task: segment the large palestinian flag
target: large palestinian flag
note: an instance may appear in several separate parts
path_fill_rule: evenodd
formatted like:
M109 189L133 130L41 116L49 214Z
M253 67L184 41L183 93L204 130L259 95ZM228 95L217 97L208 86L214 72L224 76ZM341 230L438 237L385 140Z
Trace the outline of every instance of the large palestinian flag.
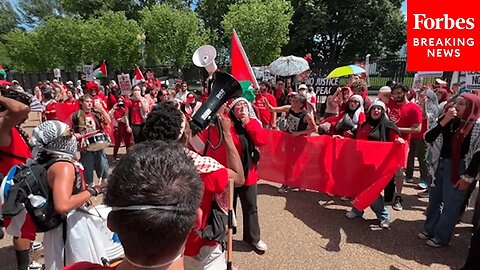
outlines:
M234 28L232 33L231 50L231 72L234 78L239 81L242 87L243 92L242 96L248 100L252 102L255 100L255 90L258 86L257 82L250 64L242 45L236 32Z

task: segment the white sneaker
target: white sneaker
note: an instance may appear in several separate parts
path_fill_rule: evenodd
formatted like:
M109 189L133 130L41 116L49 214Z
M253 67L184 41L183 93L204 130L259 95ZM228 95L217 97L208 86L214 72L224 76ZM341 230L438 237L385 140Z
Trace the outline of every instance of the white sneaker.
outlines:
M382 220L380 223L380 227L383 229L390 229L390 220L388 219L384 219L386 220Z
M27 269L30 270L40 270L44 269L43 265L35 261L32 261L28 267Z
M349 219L354 219L358 217L356 213L353 211L349 211L344 215Z
M43 249L43 243L41 242L32 241L30 249L30 252L32 252Z
M264 251L263 252L267 250L267 246L265 242L262 240L258 240L260 241L255 244L252 245L254 246L256 250L260 251Z

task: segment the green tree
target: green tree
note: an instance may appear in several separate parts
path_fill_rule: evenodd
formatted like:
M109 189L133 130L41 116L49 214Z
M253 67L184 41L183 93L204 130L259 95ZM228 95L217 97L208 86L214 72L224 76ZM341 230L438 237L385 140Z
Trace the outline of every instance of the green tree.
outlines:
M80 1L74 0L59 0L64 10L71 15L79 16L84 19L95 18L102 16L106 12L110 11L119 12L124 12L128 19L133 19L137 20L139 17L139 13L140 7L136 0L84 0Z
M137 35L143 32L135 20L128 20L123 12L117 12L115 13L110 11L97 19L93 19L86 21L83 34L85 36L83 45L84 57L85 62L97 63L102 60L107 60L110 66L119 68L122 67L132 67L135 63L139 63L139 56Z
M261 0L245 0L230 6L229 12L225 15L222 24L226 36L230 36L233 28L235 28L240 38L252 65L261 65L268 64L279 56L283 45L287 43L289 39L288 34L288 28L291 22L293 11L289 1L281 0L273 0L265 2Z
M212 33L213 37L213 42L216 47L228 47L229 39L225 37L221 22L222 22L224 16L228 13L229 9L229 5L236 3L239 0L201 0L199 3L196 11L204 23L207 28Z
M21 16L24 23L31 26L35 26L45 21L48 16L52 16L57 17L61 15L62 13L59 0L19 0L18 5Z
M18 27L20 20L19 16L14 9L10 1L6 0L0 0L0 36L1 36L14 29Z
M42 61L38 53L37 38L37 34L34 32L27 32L19 30L15 30L5 34L4 39L3 50L7 55L6 59L10 61L6 63L12 69L25 72L30 71L42 71Z
M150 59L152 56L157 64L161 64L183 66L191 63L191 57L196 48L208 42L209 37L200 20L194 12L188 8L178 9L166 4L157 4L148 8L144 8L141 12L141 25L145 31L146 39L146 51Z
M406 34L406 28L404 18L400 10L402 0L384 0L380 1L364 0L346 0L342 1L330 0L292 0L292 4L295 9L295 13L293 17L293 23L290 27L290 43L284 47L284 54L304 55L306 53L312 53L314 63L321 67L329 69L339 64L350 63L363 58L368 54L375 56L391 55L397 52L405 42Z

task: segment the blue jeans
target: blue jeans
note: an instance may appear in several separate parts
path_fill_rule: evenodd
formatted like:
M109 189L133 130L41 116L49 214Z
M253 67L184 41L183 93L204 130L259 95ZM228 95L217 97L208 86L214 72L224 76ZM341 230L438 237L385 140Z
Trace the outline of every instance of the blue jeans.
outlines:
M389 218L389 213L385 205L383 197L380 195L370 206L370 207L380 221L388 220ZM352 210L357 216L361 216L363 215L363 211L358 210L357 208L353 207Z
M459 217L459 212L468 191L455 188L451 181L451 160L441 158L435 175L434 186L429 186L429 203L427 209L427 217L424 226L424 231L429 235L434 237L436 241L443 245L448 245L450 242L452 234ZM459 175L463 174L465 167L465 163L462 159L460 166Z
M109 174L109 166L107 158L104 150L94 151L82 151L80 154L81 157L80 160L84 168L84 173L85 179L88 185L93 185L93 173L95 169L98 178L107 179Z

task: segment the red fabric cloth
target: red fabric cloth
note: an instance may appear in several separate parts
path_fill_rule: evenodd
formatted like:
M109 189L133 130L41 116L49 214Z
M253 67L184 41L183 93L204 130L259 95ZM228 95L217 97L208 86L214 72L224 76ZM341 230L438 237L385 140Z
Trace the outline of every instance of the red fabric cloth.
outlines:
M142 124L144 121L140 109L141 111L141 101L139 100L131 100L131 102L129 108L130 123L131 125L138 124Z
M405 145L383 142L378 142L348 139L339 139L326 136L306 136L294 137L287 133L274 130L267 130L269 143L260 148L261 159L258 166L259 178L296 187L316 190L321 192L356 198L353 203L360 210L366 209L378 196L380 187L384 185L385 181L389 181L396 171L405 164L406 154L406 149Z
M274 107L277 107L277 103L275 97L268 93L264 93L266 94L256 94L255 96L255 100L253 104L257 107L258 113L258 117L262 124L264 125L268 125L273 126L275 123L272 122L273 118L272 117L272 113L264 103L261 97L265 97L270 104Z
M63 270L114 270L118 267L109 267L103 266L89 262L76 262L78 263L71 264L63 268Z
M416 124L420 124L422 121L422 113L421 109L417 104L409 102L404 104L400 104L394 101L388 103L389 112L388 115L390 120L396 124L400 128L409 128ZM410 141L411 134L402 133L401 137L407 141Z
M3 155L0 152L0 174L6 175L12 167L16 165L25 163L27 159L31 157L31 151L27 144L22 137L19 132L16 128L12 128L10 132L11 141L10 145L6 146L0 146L0 151L12 154L19 157L15 158Z
M201 203L200 208L202 212L201 220L199 225L193 229L201 230L204 228L207 222L215 194L219 194L224 193L226 189L228 184L228 174L227 169L223 168L216 171L208 173L199 174L204 184L204 192ZM199 252L202 246L214 246L219 244L213 241L209 241L205 239L200 238L196 232L192 230L188 236L185 248L184 254L187 256L196 256Z
M259 122L251 118L249 122L244 126L250 138L253 142L255 146L260 147L264 145L268 142L267 137L266 129L263 129ZM227 162L226 147L224 142L218 148L214 150L210 144L206 155L211 157L220 162L223 166L227 167ZM244 183L245 186L255 185L258 181L257 164L252 164ZM241 142L232 123L231 132L233 141L238 152L241 157L243 155ZM220 139L220 136L217 128L213 127L210 127L210 136L209 141L214 145L218 143ZM198 137L205 143L207 140L208 130L201 133Z

